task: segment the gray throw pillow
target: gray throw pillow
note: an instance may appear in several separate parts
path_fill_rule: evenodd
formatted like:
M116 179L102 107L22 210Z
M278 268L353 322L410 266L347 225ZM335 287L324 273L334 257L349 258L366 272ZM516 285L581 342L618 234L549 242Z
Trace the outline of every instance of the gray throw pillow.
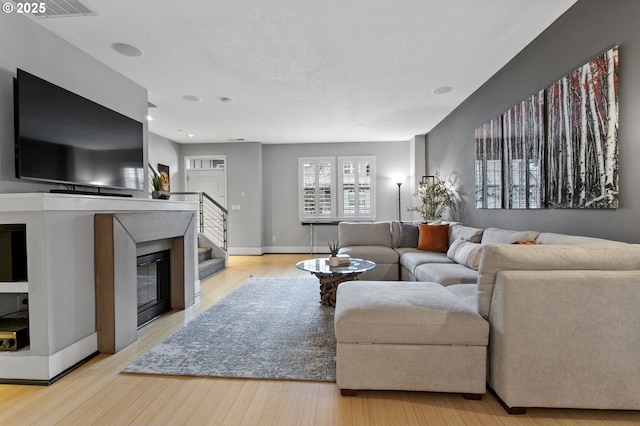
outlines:
M414 223L406 222L399 222L400 230L400 236L397 247L400 248L409 247L416 248L418 244L419 230L418 225Z

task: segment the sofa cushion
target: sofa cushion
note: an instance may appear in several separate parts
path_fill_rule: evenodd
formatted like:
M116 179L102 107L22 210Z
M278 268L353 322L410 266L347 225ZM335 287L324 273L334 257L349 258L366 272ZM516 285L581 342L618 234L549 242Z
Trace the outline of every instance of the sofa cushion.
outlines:
M481 242L484 245L494 243L507 244L511 244L518 241L530 241L535 240L540 233L536 231L515 231L496 228L488 228L483 231Z
M418 242L419 232L418 224L409 222L398 222L399 231L399 235L398 240L396 247L401 248L411 247L414 248L418 246Z
M437 252L427 252L415 249L396 249L400 254L400 264L413 274L417 266L428 263L441 263L452 264L453 262L445 253Z
M379 246L392 247L392 239L390 222L364 222L360 223L350 222L340 222L338 225L338 236L339 242L342 247L351 246Z
M461 238L467 241L477 243L481 242L484 229L470 227L459 224L450 225L450 231L449 240L450 244L457 239Z
M447 252L447 257L458 263L468 267L477 271L479 263L481 251L483 246L480 244L467 241L461 238L457 238L450 246Z
M478 279L478 272L467 267L456 263L446 264L430 263L417 266L414 272L417 281L436 282L444 286L463 283L476 283Z
M564 234L541 232L536 239L538 244L562 244L566 245L583 244L609 244L624 245L628 243L597 238L590 237L569 235Z
M455 284L445 287L454 294L464 302L468 304L477 313L478 299L477 284Z
M372 261L376 263L399 263L399 255L394 249L383 246L365 246L353 245L355 246L344 247L340 248L339 253L342 254L346 254L353 258L358 258Z
M483 317L488 318L497 274L502 271L516 270L531 271L556 270L640 270L640 245L628 244L619 246L610 244L594 245L549 245L543 244L533 245L492 244L483 248L479 269L478 290L478 311Z
M418 250L433 251L446 253L449 241L449 224L443 224L435 225L427 224L419 224L419 229Z
M489 328L487 322L451 292L435 283L360 281L342 283L338 288L335 316L335 330L337 342L344 343L402 344L413 345L458 345L483 346L487 344Z

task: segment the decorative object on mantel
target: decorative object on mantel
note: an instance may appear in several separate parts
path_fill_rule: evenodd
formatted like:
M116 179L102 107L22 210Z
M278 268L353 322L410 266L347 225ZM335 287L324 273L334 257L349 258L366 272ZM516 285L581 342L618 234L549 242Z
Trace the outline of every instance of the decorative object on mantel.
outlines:
M329 266L339 266L338 252L340 247L340 243L336 241L332 241L328 243L328 244L330 252L330 256L328 260L329 264Z
M166 192L170 192L170 170L169 166L158 163L158 172L162 181L162 186L161 191Z
M152 191L152 198L155 199L161 199L168 200L170 196L169 194L163 191L163 186L164 182L160 176L156 175L153 178L152 184L153 182L154 191Z
M407 211L412 211L420 213L424 220L428 221L441 219L445 209L453 203L454 199L454 193L450 186L440 176L437 171L434 176L424 176L418 190L414 195L421 201L421 205L408 208Z

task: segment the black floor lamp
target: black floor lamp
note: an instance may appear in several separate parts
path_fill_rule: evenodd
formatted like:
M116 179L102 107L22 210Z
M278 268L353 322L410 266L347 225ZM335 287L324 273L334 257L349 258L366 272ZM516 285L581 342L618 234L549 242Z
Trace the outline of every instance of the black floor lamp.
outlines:
M396 182L398 187L398 221L401 221L401 188L402 182Z

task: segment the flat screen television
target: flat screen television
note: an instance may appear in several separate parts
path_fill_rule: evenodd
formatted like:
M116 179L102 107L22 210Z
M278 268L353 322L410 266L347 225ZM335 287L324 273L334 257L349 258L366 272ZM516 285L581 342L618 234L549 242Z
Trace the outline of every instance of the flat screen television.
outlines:
M143 124L130 118L22 70L18 69L14 87L16 177L29 180L63 184L69 189L75 190L75 184L84 187L144 190Z

